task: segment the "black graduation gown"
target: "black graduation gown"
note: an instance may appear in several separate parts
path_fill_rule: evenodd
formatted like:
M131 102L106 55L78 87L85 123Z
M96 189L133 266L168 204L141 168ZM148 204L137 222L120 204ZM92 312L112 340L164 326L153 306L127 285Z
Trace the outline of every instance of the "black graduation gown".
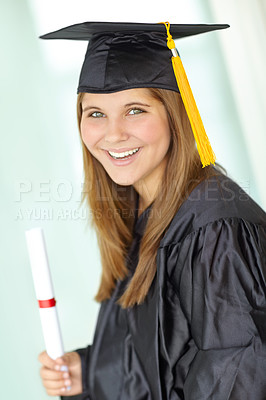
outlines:
M79 350L82 360L84 394L73 399L109 400L266 400L266 306L265 302L266 252L266 215L258 205L237 185L224 175L199 184L180 208L160 244L157 255L157 274L143 304L124 311L115 301L124 289L126 281L118 282L111 299L102 303L92 346ZM138 258L138 247L151 209L146 210L135 223L134 238L129 254L129 268L133 274Z

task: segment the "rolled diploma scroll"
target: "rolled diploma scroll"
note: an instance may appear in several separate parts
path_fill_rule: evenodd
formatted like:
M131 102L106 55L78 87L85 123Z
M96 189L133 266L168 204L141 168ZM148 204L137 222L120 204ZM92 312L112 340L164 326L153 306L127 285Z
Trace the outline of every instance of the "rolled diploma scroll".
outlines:
M56 359L57 357L61 357L64 353L62 338L57 311L55 303L54 294L50 271L46 249L43 232L42 228L34 228L25 232L34 283L36 295L39 305L39 309L43 334L47 353L52 359Z

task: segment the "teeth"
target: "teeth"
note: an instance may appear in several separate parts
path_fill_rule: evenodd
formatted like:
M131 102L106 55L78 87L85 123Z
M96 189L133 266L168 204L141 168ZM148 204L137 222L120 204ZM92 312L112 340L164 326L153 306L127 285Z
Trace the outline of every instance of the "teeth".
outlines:
M117 153L109 151L108 152L113 158L117 159L124 158L128 156L130 156L134 154L139 151L139 148L135 148L137 149L130 150L125 152Z

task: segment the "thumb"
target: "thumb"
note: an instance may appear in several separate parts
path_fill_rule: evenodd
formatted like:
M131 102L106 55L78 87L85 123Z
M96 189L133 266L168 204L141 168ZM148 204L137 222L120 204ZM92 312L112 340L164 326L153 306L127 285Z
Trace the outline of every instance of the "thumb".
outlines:
M61 356L63 357L58 357L55 361L55 365L54 369L58 371L63 371L65 372L69 370L68 366L68 362L67 357Z

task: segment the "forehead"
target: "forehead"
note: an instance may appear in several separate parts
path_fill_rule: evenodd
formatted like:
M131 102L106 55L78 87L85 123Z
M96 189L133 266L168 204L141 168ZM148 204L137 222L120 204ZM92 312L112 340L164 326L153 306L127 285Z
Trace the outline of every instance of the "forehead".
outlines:
M144 88L137 88L135 89L130 89L113 93L105 94L88 93L84 93L83 99L82 100L82 104L85 104L95 102L103 104L109 104L113 103L118 104L130 101L130 102L139 101L145 101L145 100L150 102L155 99L151 95L148 89Z

